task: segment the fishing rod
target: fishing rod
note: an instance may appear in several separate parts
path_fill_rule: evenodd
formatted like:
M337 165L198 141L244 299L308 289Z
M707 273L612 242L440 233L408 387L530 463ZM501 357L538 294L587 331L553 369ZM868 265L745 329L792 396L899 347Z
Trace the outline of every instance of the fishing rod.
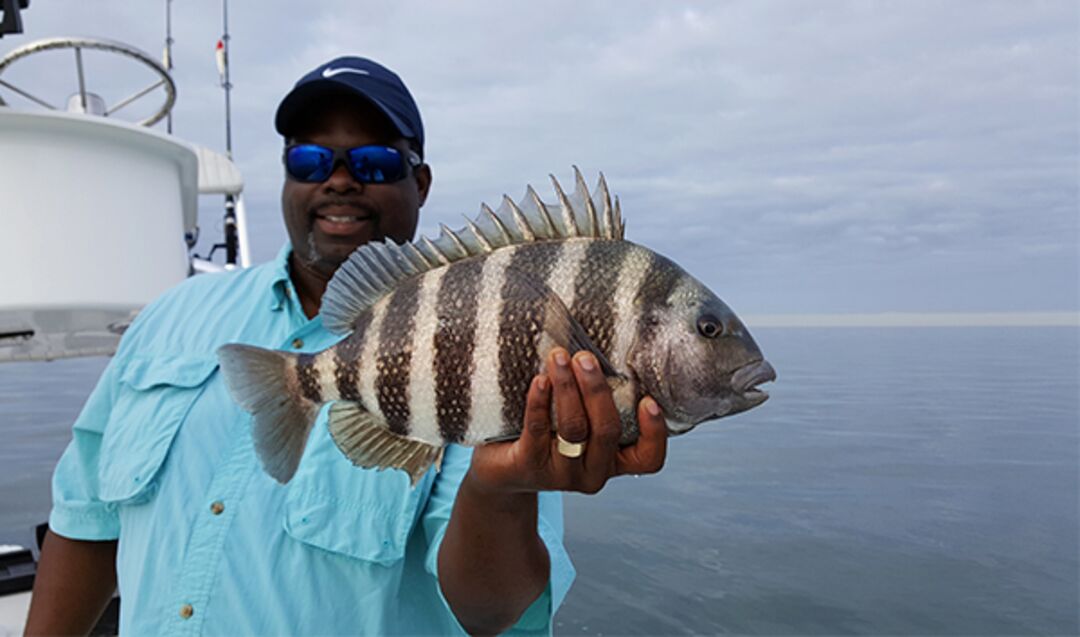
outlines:
M230 36L228 29L228 0L222 0L223 34L216 47L216 54L221 86L224 90L225 102L225 122L226 152L229 159L233 159L231 132L231 91L232 85L230 80L229 57ZM215 250L219 246L224 247L226 254L226 267L236 265L239 249L235 196L228 193L225 198L224 231L225 239L224 243L214 246Z
M172 46L174 42L172 37L171 22L171 10L172 0L166 0L166 37L163 58L165 70L170 76L173 68L172 59ZM167 132L172 135L173 129L173 120L172 109L169 109L167 116Z

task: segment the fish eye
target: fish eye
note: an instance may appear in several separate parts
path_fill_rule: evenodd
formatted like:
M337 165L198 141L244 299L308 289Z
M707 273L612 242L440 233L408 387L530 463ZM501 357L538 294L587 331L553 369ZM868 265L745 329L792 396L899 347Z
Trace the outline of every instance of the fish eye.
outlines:
M697 320L697 328L700 334L707 338L715 338L720 335L722 330L719 320L710 315L704 315Z

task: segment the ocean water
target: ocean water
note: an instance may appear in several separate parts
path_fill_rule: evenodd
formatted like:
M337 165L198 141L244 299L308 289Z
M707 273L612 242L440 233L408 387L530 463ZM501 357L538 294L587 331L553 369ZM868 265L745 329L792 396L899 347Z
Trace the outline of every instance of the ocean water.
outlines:
M1060 635L1080 633L1078 613L1080 465L1080 333L1074 328L1015 328L879 328L757 329L754 335L780 374L767 403L755 410L703 426L670 443L667 466L659 475L613 480L600 495L567 497L567 544L579 575L555 621L557 635L779 634ZM0 366L0 418L5 436L0 451L0 541L29 542L31 526L48 515L48 476L69 435L69 425L105 363L102 359Z

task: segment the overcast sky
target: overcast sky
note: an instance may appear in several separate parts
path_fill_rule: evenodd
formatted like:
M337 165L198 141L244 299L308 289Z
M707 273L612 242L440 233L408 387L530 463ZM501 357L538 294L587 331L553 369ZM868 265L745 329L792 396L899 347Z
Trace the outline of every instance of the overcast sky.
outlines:
M285 239L279 209L281 141L271 123L277 104L298 77L333 56L351 54L373 57L399 72L415 94L424 118L435 187L422 213L421 232L432 233L441 221L457 228L462 214L475 215L482 200L496 205L504 191L518 198L530 182L550 201L549 172L569 183L576 163L593 183L601 170L622 201L629 238L672 257L742 313L1074 311L1078 310L1078 107L1080 18L1076 2L917 2L664 2L602 1L314 2L233 0L231 7L234 154L244 178L256 260L271 259ZM173 4L174 73L179 93L173 131L185 140L224 148L223 100L212 51L221 31L221 1L179 0ZM0 55L37 38L64 34L123 40L159 57L164 37L165 1L33 0L23 15L26 34L0 39ZM3 77L59 103L77 87L71 54L13 65ZM88 57L89 88L115 100L143 86L149 77L133 66ZM217 199L203 199L203 233L219 232ZM29 107L4 91L12 105Z

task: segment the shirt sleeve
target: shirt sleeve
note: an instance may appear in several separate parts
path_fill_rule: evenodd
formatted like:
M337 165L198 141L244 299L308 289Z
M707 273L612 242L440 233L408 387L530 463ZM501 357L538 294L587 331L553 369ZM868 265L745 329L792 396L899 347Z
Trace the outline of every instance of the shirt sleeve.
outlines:
M561 493L541 492L538 498L538 532L548 551L550 564L550 579L545 590L522 615L518 622L504 634L513 635L551 635L552 619L566 595L576 574L563 543L563 511ZM422 521L429 547L425 565L427 571L438 579L438 554L450 517L457 490L470 464L472 449L450 444L445 450L441 471L430 496ZM442 604L452 618L453 612L441 591L441 587L436 586ZM454 619L455 624L462 635L468 634Z
M59 461L53 475L52 486L53 505L49 518L49 526L54 533L70 539L96 541L117 539L119 535L119 521L116 508L98 499L99 457L103 434L112 408L118 363L115 356L93 390L73 426L73 437Z

